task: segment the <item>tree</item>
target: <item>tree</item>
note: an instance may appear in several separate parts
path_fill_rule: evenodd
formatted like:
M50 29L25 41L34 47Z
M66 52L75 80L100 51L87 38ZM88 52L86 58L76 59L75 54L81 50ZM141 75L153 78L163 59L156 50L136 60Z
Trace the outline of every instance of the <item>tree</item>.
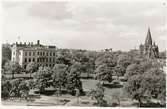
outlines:
M130 76L125 86L125 90L129 97L132 97L130 98L138 100L139 104L139 108L143 102L143 101L150 102L151 99L153 98L159 100L161 100L161 104L162 103L166 102L166 93L165 95L166 89L166 80L164 72L161 70L157 68L152 68L148 70L147 70L142 74L138 74Z
M10 71L12 74L12 78L14 78L14 74L16 73L20 73L21 69L21 65L20 67L19 63L11 61L4 64L6 65L4 66L6 71Z
M65 87L67 77L66 79L66 72L68 68L65 64L55 64L55 65L52 70L53 70L52 78L53 80L53 85L56 89L57 91L58 89L61 94L61 88L64 87Z
M99 65L106 64L110 67L112 67L116 66L116 59L112 52L111 53L109 52L103 52L105 53L100 53L98 54L96 59L95 61L96 69Z
M28 85L25 81L21 81L18 87L19 93L21 98L24 98L26 101L28 98L30 89Z
M69 73L67 75L67 82L66 87L69 93L70 91L71 94L75 94L75 89L77 89L81 92L79 93L83 93L82 84L81 80L80 79L81 69L80 71L81 65L81 64L77 62L73 64L70 69Z
M3 80L2 78L1 85L1 97L4 99L6 99L10 97L10 94L9 94L12 87L9 80Z
M11 60L11 56L12 52L9 44L3 44L2 47L2 68L5 64L5 63Z
M119 65L125 68L125 70L128 66L129 65L131 64L132 57L130 55L123 53L125 54L121 54L118 56L117 65Z
M56 64L64 64L70 66L72 65L73 57L73 56L70 50L68 49L59 49L58 51L58 55L56 60Z
M154 98L160 100L162 105L163 104L166 102L166 93L165 95L166 89L166 76L165 72L164 72L161 70L157 68L151 68L151 69L146 72L145 71L143 82L142 80L142 84L141 82L143 88L146 88L144 89L148 92L146 93L150 92L149 93L147 96L151 97L149 98Z
M118 65L114 67L114 71L118 78L118 80L120 76L124 76L124 75L126 71L126 69L122 66Z
M29 74L30 72L30 77L31 79L31 74L37 71L38 67L36 63L34 62L30 62L27 66L26 68L26 72L27 70Z
M113 73L114 73L112 69L111 69L105 64L101 65L99 65L96 70L97 74L96 73L96 78L101 81L107 80L108 82L112 82L113 78L112 79Z
M106 52L98 54L98 56L95 62L96 66L96 70L95 70L97 77L96 75L97 79L99 79L101 81L107 80L108 82L112 82L113 78L112 80L112 77L114 73L114 68L116 65L116 60L113 54L111 53L113 52Z
M141 84L140 84L142 81L143 76L141 75L134 75L130 77L127 82L125 86L125 90L129 97L132 98L133 101L133 99L138 100L139 104L139 108L140 107L142 103L142 99L144 98L143 94L144 95L143 91L144 93L143 89L144 90L141 86Z
M13 79L9 81L7 80L3 80L2 83L2 98L4 98L4 99L9 97L13 98L11 97L18 97L25 98L27 100L29 93L30 88L28 86L26 82L21 78L19 79Z
M104 90L103 86L99 83L96 84L96 89L95 90L91 90L90 95L93 99L95 98L97 102L97 105L101 107L102 106L107 106L107 103L104 99L104 94L105 88Z
M19 88L18 88L20 84L23 80L24 79L20 78L18 79L14 79L10 80L11 88L9 95L10 93L10 97L21 97L20 93Z
M134 75L140 74L144 73L144 72L140 65L138 64L132 64L128 66L126 70L125 77L125 78L129 79L128 78Z
M92 57L94 56L90 56L94 54L92 54L88 51L82 50L77 50L73 53L73 57L75 61L81 63L81 70L80 68L81 73L87 73L87 77L90 76L88 75L94 71L94 67L93 58Z
M34 73L34 77L33 75L35 86L38 90L39 88L39 91L40 93L44 93L45 92L45 88L49 87L53 84L50 83L50 81L52 78L51 77L52 73L50 68L48 67L39 67L38 71Z

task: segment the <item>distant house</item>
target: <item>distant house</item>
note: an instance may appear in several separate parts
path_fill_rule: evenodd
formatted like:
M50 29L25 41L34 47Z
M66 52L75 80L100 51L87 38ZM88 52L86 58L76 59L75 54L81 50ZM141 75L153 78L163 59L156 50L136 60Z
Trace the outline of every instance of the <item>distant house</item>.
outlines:
M27 64L31 62L33 62L37 63L38 66L44 66L53 67L55 63L56 57L57 47L55 46L47 46L40 44L40 42L38 39L37 44L33 44L31 41L31 43L29 42L28 44L24 43L25 44L20 43L18 44L17 42L12 45L12 55L11 60L17 62L22 66L20 67L26 68Z

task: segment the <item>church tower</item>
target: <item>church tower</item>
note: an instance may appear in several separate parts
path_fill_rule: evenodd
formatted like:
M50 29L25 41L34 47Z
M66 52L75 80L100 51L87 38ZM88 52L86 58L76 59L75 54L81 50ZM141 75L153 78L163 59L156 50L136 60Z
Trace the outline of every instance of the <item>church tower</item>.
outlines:
M151 35L150 28L148 28L147 36L145 40L145 45L149 45L147 46L152 45L152 39Z
M155 41L153 45L151 34L150 29L151 28L148 28L147 37L146 35L145 43L143 46L142 44L139 46L140 52L143 56L144 55L148 58L158 58L159 56L159 52L158 47L155 43Z

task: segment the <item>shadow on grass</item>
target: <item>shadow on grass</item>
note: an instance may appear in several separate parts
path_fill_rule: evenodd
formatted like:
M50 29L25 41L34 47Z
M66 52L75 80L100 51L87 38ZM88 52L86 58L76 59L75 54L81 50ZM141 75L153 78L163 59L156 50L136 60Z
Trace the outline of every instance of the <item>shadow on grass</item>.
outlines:
M122 88L123 86L124 85L116 84L103 84L104 87L109 88Z
M35 94L40 94L48 96L54 95L55 94L55 90L45 90L45 92L41 92L41 93L38 91L34 91Z
M81 79L85 79L90 80L94 79L94 77L81 77Z
M43 94L41 95L51 96L56 94L56 90L45 90L45 91L40 93L39 91L34 91L35 94ZM65 94L69 94L70 93L66 90L61 90L61 95ZM75 94L74 93L74 95L75 95Z
M144 103L140 106L143 107L156 107L157 108L166 107L166 104L163 105L159 103L154 103L150 102L152 103Z

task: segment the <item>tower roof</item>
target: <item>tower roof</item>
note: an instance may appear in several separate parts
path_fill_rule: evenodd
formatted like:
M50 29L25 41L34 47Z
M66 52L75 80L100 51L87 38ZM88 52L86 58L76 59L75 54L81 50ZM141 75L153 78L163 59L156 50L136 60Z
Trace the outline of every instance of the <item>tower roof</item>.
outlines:
M145 40L145 45L152 45L152 39L151 35L150 28L148 28L147 36Z

